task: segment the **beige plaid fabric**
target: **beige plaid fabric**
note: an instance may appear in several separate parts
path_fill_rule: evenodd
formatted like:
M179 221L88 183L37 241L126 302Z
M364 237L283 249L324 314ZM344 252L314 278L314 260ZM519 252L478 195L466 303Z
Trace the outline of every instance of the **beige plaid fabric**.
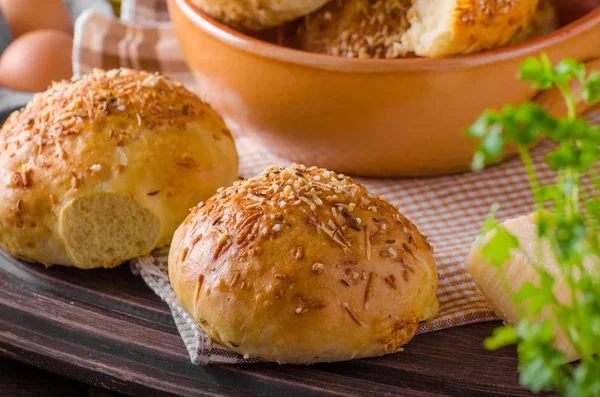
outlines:
M490 310L464 267L464 260L492 204L496 202L500 203L499 220L529 213L533 206L527 178L519 160L515 159L479 173L467 173L433 178L413 179L376 179L356 178L376 194L383 194L392 202L426 234L434 245L440 280L438 296L441 304L439 315L431 322L421 324L418 332L423 333L471 323L496 320L495 314ZM165 0L125 0L123 6L123 22L90 13L83 14L76 24L74 68L77 73L86 73L97 67L108 69L122 66L157 71L181 81L197 92L202 93L189 73L177 44L175 34L169 24ZM200 334L194 322L184 314L173 296L164 273L155 272L145 274L145 281L170 305L193 361L201 364L211 362L251 362L218 347L212 348L205 336ZM276 157L249 136L236 135L236 143L240 158L240 175L247 177L255 175L270 164L287 165L289 160ZM543 167L543 156L550 146L545 144L534 150L533 157L539 169L542 182L553 179L551 171ZM143 270L152 268L152 257L134 263L133 267L144 276ZM589 115L600 124L600 107ZM158 259L156 265L159 269L162 263Z
M123 0L121 8L121 20L126 23L137 25L151 24L165 22L169 22L169 18L166 0Z

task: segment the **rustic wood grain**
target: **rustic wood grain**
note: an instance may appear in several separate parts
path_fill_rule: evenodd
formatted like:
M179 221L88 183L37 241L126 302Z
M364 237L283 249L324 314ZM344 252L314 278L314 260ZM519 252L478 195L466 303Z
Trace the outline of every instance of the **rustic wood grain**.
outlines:
M88 386L84 384L48 373L24 364L13 361L8 359L0 358L0 395L4 397L84 397L88 395Z
M166 306L125 266L112 270L83 271L59 267L46 269L40 265L20 262L0 252L0 353L60 375L125 394L150 396L253 395L330 395L343 396L360 395L381 396L388 395L421 396L445 395L478 396L525 396L529 394L518 385L517 364L513 349L489 352L482 348L482 342L496 324L479 324L418 336L406 348L405 352L380 358L310 366L281 366L274 364L196 367L191 364Z
M88 390L87 397L122 397L123 395L111 392L104 389L102 389L94 387L89 387Z
M123 397L124 395L87 385L70 379L46 372L34 367L0 357L0 396L5 397L117 397Z

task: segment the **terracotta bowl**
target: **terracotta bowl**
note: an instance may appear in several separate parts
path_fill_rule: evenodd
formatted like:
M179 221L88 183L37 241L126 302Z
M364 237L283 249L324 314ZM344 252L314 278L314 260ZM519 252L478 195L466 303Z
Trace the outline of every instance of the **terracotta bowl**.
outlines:
M554 62L568 56L589 63L590 67L600 69L600 8L597 0L556 0L564 27L549 35L520 45L473 55L439 59L359 60L309 53L276 45L262 39L245 35L216 22L194 8L188 0L169 0L171 17L186 59L208 101L225 117L231 128L251 135L279 156L309 165L317 165L350 174L377 176L419 176L451 173L468 170L472 157L474 142L462 136L462 130L473 122L483 110L521 102L536 95L526 83L517 81L515 77L520 64L527 56L537 56L545 50ZM535 98L555 112L563 111L555 92Z

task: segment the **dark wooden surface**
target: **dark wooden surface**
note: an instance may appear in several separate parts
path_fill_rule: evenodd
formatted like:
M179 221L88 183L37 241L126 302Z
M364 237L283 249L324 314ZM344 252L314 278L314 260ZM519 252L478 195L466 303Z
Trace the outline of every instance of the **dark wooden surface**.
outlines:
M301 396L321 395L420 396L445 395L477 396L488 395L500 396L529 395L518 385L517 364L513 350L489 352L482 348L482 342L496 324L479 324L418 336L407 346L405 352L380 358L310 366L281 366L274 364L199 367L191 365L186 351L165 305L125 266L112 270L83 271L59 267L47 269L39 265L22 263L0 252L0 354L56 374L92 385L130 395L153 396L242 395Z
M36 396L55 397L76 397L87 396L88 392L88 387L84 384L46 372L36 368L7 359L0 359L0 393L3 397L32 397Z
M121 397L124 395L115 393L60 376L50 373L28 365L4 358L0 358L0 395L4 397L37 397L41 396L48 397Z

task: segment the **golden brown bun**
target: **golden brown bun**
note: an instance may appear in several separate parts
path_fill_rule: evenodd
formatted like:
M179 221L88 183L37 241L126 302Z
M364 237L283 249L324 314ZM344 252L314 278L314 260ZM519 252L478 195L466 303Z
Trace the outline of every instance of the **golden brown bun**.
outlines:
M334 0L323 8L305 18L305 23L299 27L297 40L301 49L313 52L360 58L397 58L415 55L430 57L464 54L496 48L510 43L511 39L529 23L538 0L448 0L440 1L418 0Z
M516 34L529 24L539 0L446 0L442 1L420 0L415 0L413 6L409 11L407 17L411 26L403 39L403 44L414 51L418 56L436 57L459 54L467 54L497 48L508 44Z
M547 34L557 29L559 25L557 12L551 0L540 0L530 23L521 31L515 36L511 42L511 44L518 44Z
M97 71L78 80L56 83L47 91L38 95L21 111L13 113L2 128L0 138L0 246L8 252L27 260L47 264L71 265L82 268L110 267L169 243L176 228L185 217L189 208L212 195L218 187L228 185L235 179L237 171L237 155L233 141L221 118L206 104L180 84L159 75L122 69L107 72Z
M381 198L377 198L351 179L322 169L294 165L288 168L270 167L257 177L235 183L193 210L175 234L169 256L169 277L175 293L184 306L215 341L241 354L281 363L311 363L347 360L396 352L412 338L419 322L433 318L439 309L436 294L438 278L431 247L413 224L398 212L396 207Z
M263 0L259 1L253 0L192 0L192 3L201 10L216 19L235 28L247 30L259 30L280 25L285 22L289 21L308 14L313 11L326 4L329 0Z

